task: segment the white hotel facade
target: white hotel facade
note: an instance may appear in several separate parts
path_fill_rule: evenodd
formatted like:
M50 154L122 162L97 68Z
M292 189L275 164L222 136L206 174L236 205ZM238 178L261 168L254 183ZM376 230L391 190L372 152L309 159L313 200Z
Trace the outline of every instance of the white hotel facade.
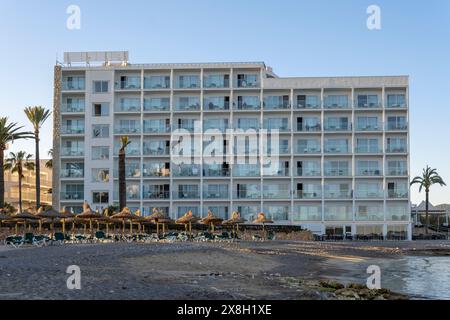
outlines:
M65 63L55 66L54 119L54 156L53 201L55 205L70 207L77 213L85 200L96 210L118 203L118 152L121 136L128 135L132 142L127 149L127 203L131 210L141 209L146 216L156 206L175 218L191 210L198 216L205 215L209 208L217 215L227 219L235 209L250 221L261 211L278 223L301 225L317 233L389 234L401 232L411 238L409 179L409 145L408 76L368 77L314 77L280 78L262 62L232 63L129 64L127 52L114 53L65 53ZM199 121L204 129L279 129L279 148L269 151L279 157L280 167L276 174L266 175L262 165L222 163L208 166L200 154L200 164L176 165L171 157L171 131L180 128L192 131L195 121ZM224 151L229 152L230 143L224 143ZM245 146L247 152L252 152L250 144Z

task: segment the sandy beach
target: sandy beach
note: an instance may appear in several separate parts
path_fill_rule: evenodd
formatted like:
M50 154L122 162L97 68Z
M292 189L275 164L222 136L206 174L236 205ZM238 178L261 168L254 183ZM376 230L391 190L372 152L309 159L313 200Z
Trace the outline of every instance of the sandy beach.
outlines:
M122 243L51 246L40 248L30 248L11 249L0 246L0 299L189 299L342 299L341 293L318 284L319 280L336 281L347 285L353 283L364 285L368 276L366 272L367 266L376 263L390 267L408 257L439 257L450 260L450 242L389 242L353 243L347 242L333 243L280 241L268 242L210 243L174 243L170 244L154 243ZM65 272L69 265L78 265L81 270L81 290L68 290L66 284L69 275Z

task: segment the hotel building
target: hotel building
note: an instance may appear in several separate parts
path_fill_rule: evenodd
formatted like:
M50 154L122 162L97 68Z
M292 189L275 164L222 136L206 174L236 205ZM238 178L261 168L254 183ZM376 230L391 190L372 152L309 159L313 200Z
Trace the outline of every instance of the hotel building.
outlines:
M146 216L156 206L175 218L191 210L198 216L206 215L208 209L226 219L237 209L245 219L251 220L260 212L264 212L278 224L302 225L316 233L381 234L388 236L394 232L401 232L411 238L409 179L409 145L408 76L332 77L306 77L284 78L278 76L262 62L151 64L129 64L127 52L97 52L93 53L65 53L65 63L55 66L54 119L54 164L53 203L80 211L84 200L99 209L118 202L118 153L121 136L127 135L132 140L127 149L127 204L133 210L141 209ZM180 128L193 131L195 121L200 121L203 130L211 129L276 129L280 132L278 149L269 151L279 157L280 166L277 173L266 175L263 165L229 163L207 164L201 159L199 164L179 165L173 163L171 153L171 131ZM230 144L224 142L224 150L228 152ZM250 145L245 145L246 152L252 152Z

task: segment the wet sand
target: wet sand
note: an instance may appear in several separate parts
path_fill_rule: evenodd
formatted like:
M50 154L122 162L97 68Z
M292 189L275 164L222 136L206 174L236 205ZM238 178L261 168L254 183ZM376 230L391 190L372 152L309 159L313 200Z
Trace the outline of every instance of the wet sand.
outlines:
M52 246L41 248L29 248L11 249L0 246L0 299L208 299L341 299L330 290L324 290L316 284L320 279L337 280L345 284L352 283L366 284L366 267L376 262L388 263L409 255L437 255L444 256L450 253L450 242L407 242L335 243L274 241L270 242L209 243L137 244L124 243ZM67 277L66 270L71 264L81 267L81 290L69 290L66 285Z

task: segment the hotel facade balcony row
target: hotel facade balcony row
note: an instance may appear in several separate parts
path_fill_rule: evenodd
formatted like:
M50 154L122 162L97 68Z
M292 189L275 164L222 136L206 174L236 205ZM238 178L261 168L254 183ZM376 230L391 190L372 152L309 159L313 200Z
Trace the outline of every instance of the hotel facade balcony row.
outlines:
M53 200L57 207L67 206L79 211L85 200L96 210L118 203L118 154L121 136L128 135L131 144L126 148L127 205L133 210L139 209L147 216L155 206L175 219L190 210L202 217L209 210L224 218L230 218L232 211L237 210L249 221L262 210L278 224L298 224L317 233L325 233L329 227L357 230L382 230L384 234L399 229L410 232L409 205L409 79L403 76L377 77L280 78L262 62L244 63L158 64L84 67L65 65L56 68L59 83L55 83L55 118L59 121L55 127L55 172ZM191 150L195 164L178 164L172 149L180 140L171 141L173 131L183 129L201 138L199 155ZM209 164L209 154L212 133L223 132L234 128L233 143L225 139L223 146L223 163ZM277 146L270 140L262 145L245 142L246 130L254 131L260 139L260 128L279 133ZM261 164L261 152L267 153L280 164L275 170ZM256 155L256 164L236 163L239 157L248 158ZM235 163L228 163L230 150Z

